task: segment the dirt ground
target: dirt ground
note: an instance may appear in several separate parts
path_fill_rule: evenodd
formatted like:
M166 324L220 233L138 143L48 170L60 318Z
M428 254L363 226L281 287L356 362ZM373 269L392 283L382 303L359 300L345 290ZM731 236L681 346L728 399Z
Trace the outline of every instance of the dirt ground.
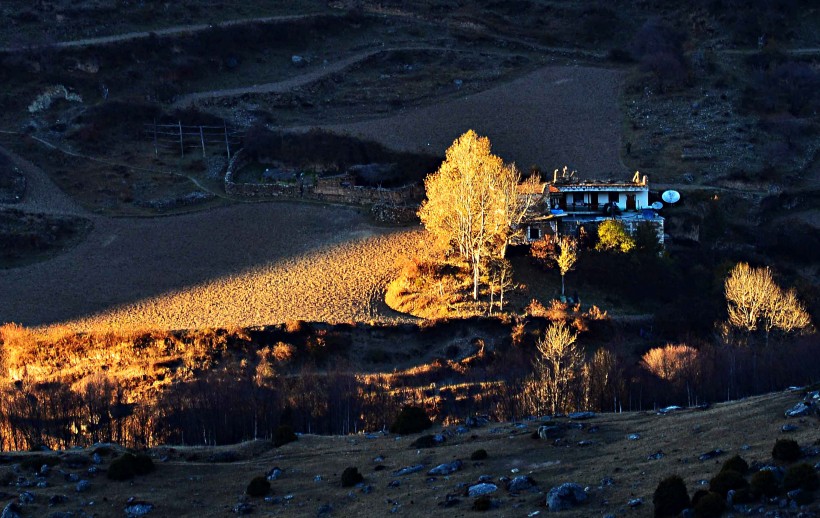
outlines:
M63 324L73 329L106 328L155 328L170 329L267 324L293 319L337 322L391 319L394 314L382 304L380 295L402 254L411 253L420 246L418 232L375 227L366 215L354 208L286 203L239 204L210 211L164 218L136 219L95 218L93 231L84 243L51 260L26 267L0 271L4 294L0 301L0 320L32 326Z
M600 415L583 422L583 429L568 427L559 445L529 437L543 423L539 420L489 425L462 433L436 427L430 431L450 436L445 443L434 448L420 449L410 445L418 436L362 435L328 437L304 435L297 441L276 449L261 441L220 448L160 447L150 451L158 467L154 473L125 482L109 482L102 473L90 478L89 490L78 495L73 484L54 474L65 466L55 466L45 489L36 489L36 502L23 508L23 516L36 516L47 511L82 510L98 516L122 516L128 501L154 504L152 516L227 516L240 501L252 504L256 514L271 516L316 516L321 507L331 505L333 516L427 516L438 513L447 516L473 516L473 499L462 494L483 475L500 487L490 495L496 507L488 516L532 516L549 512L544 505L546 492L561 483L573 482L588 488L588 501L560 515L566 517L617 516L646 517L653 515L652 495L660 480L675 473L682 477L690 494L706 487L724 461L737 453L749 463L774 464L770 454L776 439L782 438L783 412L797 401L800 394L785 392L716 405L706 410L685 410L661 416L652 411ZM813 417L788 420L799 428L787 436L810 450L820 431L820 421ZM252 478L265 475L276 466L283 475L272 483L268 499L247 497L243 492ZM516 494L508 492L499 478L529 475L537 484L537 489ZM348 466L357 467L367 487L341 488L341 472ZM464 467L449 476L429 476L425 473L437 465L459 459ZM69 495L66 503L46 507L47 497L56 494ZM482 461L470 461L471 452L484 448L489 457ZM422 464L420 472L397 476L397 469ZM701 461L699 455L718 449L725 452L713 459ZM234 457L234 462L207 461L220 452L223 458ZM443 508L446 495L454 495L459 502ZM631 509L626 503L639 497L643 504ZM558 418L547 424L570 423L566 418ZM100 468L105 469L111 459L105 456ZM818 512L816 501L805 510ZM628 434L639 434L639 440L627 440ZM0 465L0 475L12 468ZM660 460L648 457L662 451ZM592 441L588 446L579 446L579 441ZM19 461L26 454L12 454ZM805 462L816 463L817 456Z

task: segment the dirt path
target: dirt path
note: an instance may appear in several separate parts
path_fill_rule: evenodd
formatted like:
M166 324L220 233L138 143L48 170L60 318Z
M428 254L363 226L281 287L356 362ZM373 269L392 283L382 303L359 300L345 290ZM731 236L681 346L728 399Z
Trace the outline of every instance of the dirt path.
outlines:
M0 145L0 153L8 157L23 173L26 178L26 190L22 203L8 204L0 204L1 208L13 208L29 212L33 212L64 216L64 215L79 216L89 218L93 216L66 194L49 178L47 174L30 162Z
M148 31L138 31L92 38L58 42L52 44L31 46L24 49L13 47L0 47L0 52L12 52L22 50L32 50L46 48L73 48L118 43L132 40L149 38L153 35L162 36L171 36L202 31L217 27L228 27L254 23L262 23L295 21L320 16L339 16L343 14L327 13L313 13L307 14L288 15L261 17L224 21L217 24L204 23L170 27Z

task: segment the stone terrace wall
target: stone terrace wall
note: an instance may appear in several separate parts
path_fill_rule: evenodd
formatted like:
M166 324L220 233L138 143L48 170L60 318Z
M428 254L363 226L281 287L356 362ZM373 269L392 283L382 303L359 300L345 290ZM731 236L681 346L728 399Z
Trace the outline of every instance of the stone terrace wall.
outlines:
M286 184L264 183L238 183L234 181L235 173L247 164L248 160L242 149L230 160L224 179L225 190L227 194L241 197L258 198L275 198L279 197L302 198L324 201L360 205L385 204L417 206L424 194L422 185L411 185L393 189L346 185L347 176L341 176L337 178L327 178L319 180L316 185L306 183Z

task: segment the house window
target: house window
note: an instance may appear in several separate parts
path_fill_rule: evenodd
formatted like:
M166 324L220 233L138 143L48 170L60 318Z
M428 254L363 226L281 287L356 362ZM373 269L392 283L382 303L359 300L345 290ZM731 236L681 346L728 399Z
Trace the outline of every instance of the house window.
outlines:
M529 240L533 241L541 238L541 232L540 228L534 227L529 227Z
M609 195L608 199L610 203L618 203L619 201L619 193L615 192L610 192Z

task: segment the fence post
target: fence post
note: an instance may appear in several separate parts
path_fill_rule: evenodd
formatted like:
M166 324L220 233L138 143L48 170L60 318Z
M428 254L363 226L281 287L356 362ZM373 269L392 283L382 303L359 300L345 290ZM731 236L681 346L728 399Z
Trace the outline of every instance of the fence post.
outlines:
M178 124L180 141L181 157L184 158L184 150L183 135L181 121L179 119Z
M203 127L201 126L198 128L200 129L200 133L202 150L203 160L206 156L206 152L205 147L204 136Z
M227 125L225 121L223 121L224 129L225 141L227 154L227 158L230 160L231 156L229 143L227 129Z

